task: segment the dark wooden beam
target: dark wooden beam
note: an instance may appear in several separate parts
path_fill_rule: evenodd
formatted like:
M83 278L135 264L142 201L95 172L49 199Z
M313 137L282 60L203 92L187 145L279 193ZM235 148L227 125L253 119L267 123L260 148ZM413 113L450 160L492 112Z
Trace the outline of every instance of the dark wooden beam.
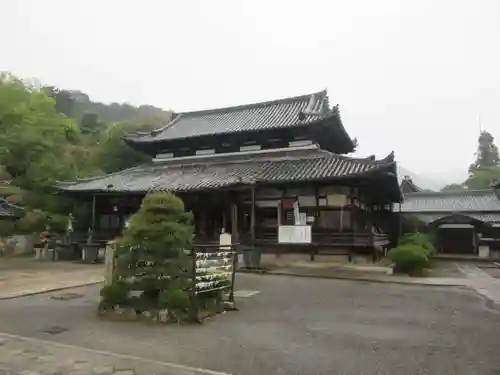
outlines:
M231 204L231 212L232 232L232 241L234 244L239 243L239 239L238 220L238 206L236 200L232 200L234 201Z
M255 240L255 214L256 216L255 209L255 186L253 186L251 190L251 221L250 226L251 236L251 243L253 247Z

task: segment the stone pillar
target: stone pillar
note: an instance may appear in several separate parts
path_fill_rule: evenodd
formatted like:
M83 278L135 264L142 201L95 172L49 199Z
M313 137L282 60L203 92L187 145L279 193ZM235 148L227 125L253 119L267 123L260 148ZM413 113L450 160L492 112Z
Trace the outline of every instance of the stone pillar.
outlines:
M116 240L113 240L108 242L106 247L105 254L105 273L104 277L105 281L105 285L110 285L113 283L114 279L113 274L114 276L115 262L115 254L117 242Z
M48 243L47 244L46 243L42 249L42 253L41 258L43 260L49 260L50 258L49 246Z
M231 234L225 232L220 234L219 239L220 249L223 250L230 250L230 247L232 243L232 238Z
M489 258L490 254L490 249L489 245L485 244L481 244L483 245L479 245L478 252L479 257L482 258Z

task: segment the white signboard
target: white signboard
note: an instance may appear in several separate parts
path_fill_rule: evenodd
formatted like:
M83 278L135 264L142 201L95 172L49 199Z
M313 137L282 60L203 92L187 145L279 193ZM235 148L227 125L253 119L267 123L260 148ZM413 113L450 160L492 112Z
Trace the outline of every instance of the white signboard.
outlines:
M294 220L294 224L296 225L300 224L300 216L298 200L293 203L293 210Z
M311 244L311 225L280 225L278 228L278 243L283 244Z
M301 225L306 225L307 223L307 217L306 213L299 213L299 222L296 224Z

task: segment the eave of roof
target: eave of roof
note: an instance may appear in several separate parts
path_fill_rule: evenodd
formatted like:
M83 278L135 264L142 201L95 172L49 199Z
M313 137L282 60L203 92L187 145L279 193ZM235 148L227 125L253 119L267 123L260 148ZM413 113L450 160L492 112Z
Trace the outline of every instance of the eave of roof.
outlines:
M450 217L457 214L451 213L444 214L432 213L401 213L406 217L415 217L425 223L430 224L439 220L443 218ZM460 215L464 216L487 223L500 223L500 213L482 213L464 212L459 214Z
M151 132L142 132L128 135L123 138L129 144L153 143L187 139L220 134L229 134L314 125L329 119L336 119L335 125L342 136L351 144L349 153L354 149L354 144L343 127L339 112L337 107L330 108L327 92L326 90L316 93L263 102L230 107L180 113L169 123Z
M3 199L0 198L0 217L9 218L18 218L22 216L24 211L22 208L12 204Z
M467 191L447 192L430 192L424 191L412 193L404 194L401 209L395 206L395 210L404 213L439 214L464 213L500 213L500 200L493 190L465 190Z
M116 173L95 178L57 184L60 190L71 193L83 192L92 193L142 193L153 190L192 191L225 188L243 184L276 183L329 180L366 177L378 173L394 175L394 189L399 195L395 162L390 160L374 161L363 159L355 159L330 153L324 150L304 147L294 149L268 150L261 152L236 153L231 155L217 154L204 157L190 157L179 159L172 159L140 166Z

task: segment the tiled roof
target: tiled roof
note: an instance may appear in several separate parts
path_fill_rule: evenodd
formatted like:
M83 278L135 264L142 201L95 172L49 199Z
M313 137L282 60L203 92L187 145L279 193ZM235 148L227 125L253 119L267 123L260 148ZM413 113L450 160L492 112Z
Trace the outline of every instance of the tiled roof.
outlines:
M168 124L152 132L129 135L125 139L132 142L152 142L196 137L216 134L241 132L291 127L309 124L331 117L338 116L338 111L336 107L332 110L329 105L328 98L326 91L317 93L246 105L217 109L180 113Z
M15 218L22 216L22 209L9 203L5 200L4 199L0 199L0 218L2 217Z
M404 194L403 201L401 208L401 212L408 213L449 213L496 212L500 213L500 201L493 190L472 190L470 191L448 192L420 192ZM399 211L399 207L395 207L395 211Z
M241 184L250 184L268 182L278 182L316 180L322 180L359 176L372 172L386 172L396 174L396 166L394 162L385 160L379 161L372 161L336 155L312 146L290 149L270 150L254 152L227 154L217 154L200 157L189 157L172 159L140 166L105 176L68 183L60 183L58 187L62 190L70 192L144 192L152 190L164 190L183 191L213 189L221 188ZM399 188L396 179L394 183L399 195Z
M409 176L405 176L400 185L401 190L404 194L408 193L421 192L422 190L421 188L417 186Z
M464 215L487 223L500 223L500 213L464 213ZM424 222L428 224L440 219L452 215L450 214L407 214L404 216L413 216Z

